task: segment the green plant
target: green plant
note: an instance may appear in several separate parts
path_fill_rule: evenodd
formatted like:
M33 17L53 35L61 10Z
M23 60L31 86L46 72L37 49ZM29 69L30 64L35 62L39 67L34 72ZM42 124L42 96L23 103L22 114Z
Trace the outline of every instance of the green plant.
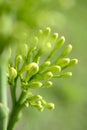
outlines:
M71 67L76 64L77 64L78 60L76 59L72 59L65 57L71 52L72 48L72 45L67 45L62 52L62 53L57 56L55 56L58 51L58 49L62 47L65 41L65 39L63 36L59 38L58 39L58 34L56 33L51 34L51 29L49 28L47 28L43 30L39 30L39 31L33 39L31 43L26 43L19 45L19 48L17 45L15 50L14 53L12 48L9 53L13 53L13 56L9 58L8 71L8 81L10 88L11 97L12 101L12 108L9 119L8 126L7 130L11 130L13 129L15 124L19 119L21 111L24 106L29 107L36 107L39 111L43 111L45 109L43 108L54 109L54 104L46 101L40 95L36 94L33 93L33 89L42 88L46 88L51 87L53 83L52 80L54 78L63 78L72 76L72 73L70 72L63 72L66 68ZM21 92L20 93L19 95L17 92L17 87L20 86L19 88Z
M21 115L21 111L23 107L36 107L39 111L43 111L45 107L46 108L50 109L54 109L54 104L46 101L40 95L36 93L34 95L34 89L44 88L48 88L53 85L52 79L55 78L62 78L69 77L73 74L70 72L63 71L65 72L62 71L67 69L65 68L71 67L76 64L77 64L78 60L76 59L71 59L66 57L71 51L72 50L72 46L71 45L67 45L62 52L58 56L58 49L62 47L65 41L65 38L63 37L58 38L58 34L56 33L51 33L51 29L47 28L43 30L39 30L36 35L32 39L32 35L28 36L28 33L25 33L21 38L21 34L28 26L29 25L33 26L34 22L35 19L31 18L31 11L32 9L27 6L26 10L25 8L27 4L31 6L32 5L37 8L37 2L25 2L25 0L21 2L16 1L15 3L11 0L8 1L0 1L0 129L3 130L11 130L13 129L15 124L19 119ZM11 96L12 102L12 109L8 111L7 102L7 85L9 85L10 89ZM27 18L28 14L26 16L26 11L29 13L30 19ZM17 89L20 89L20 93L17 93ZM11 46L11 43L13 43L16 45ZM34 13L34 17L36 15L35 11ZM24 44L19 44L19 42L21 42Z

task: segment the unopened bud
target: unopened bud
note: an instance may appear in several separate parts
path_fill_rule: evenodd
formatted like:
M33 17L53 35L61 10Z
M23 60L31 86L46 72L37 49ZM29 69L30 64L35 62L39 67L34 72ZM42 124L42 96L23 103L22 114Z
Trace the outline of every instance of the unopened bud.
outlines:
M19 54L16 58L16 68L18 71L19 67L19 66L22 61L22 56L20 55Z
M9 76L14 79L15 77L16 79L17 73L17 72L15 68L11 67L10 69L9 67Z
M22 56L20 55L19 54L16 58L17 63L21 63L22 59Z
M22 53L23 57L26 57L28 52L28 45L26 44L24 44L22 48Z
M72 76L72 72L66 72L60 75L55 75L54 78L67 78Z
M20 74L21 74L26 71L28 72L27 77L26 75L26 80L29 80L27 79L34 75L39 71L39 67L37 63L33 62L27 65L21 69Z
M45 73L44 73L43 77L44 81L45 79L48 80L52 78L53 76L52 72L47 72Z
M40 88L42 85L42 83L40 82L33 82L29 84L28 83L28 88L32 88L32 89L36 88Z
M71 59L69 65L69 67L71 67L77 64L78 63L78 59Z
M54 33L51 37L50 40L52 44L56 39L57 41L58 35L58 33Z
M56 47L54 48L58 49L63 45L65 41L65 37L63 36L61 37L60 37L56 43Z
M51 31L50 27L48 27L44 30L43 31L43 35L48 36L49 36Z
M51 67L50 66L49 71L50 71L54 73L57 73L61 71L61 67L57 65L55 65Z
M46 68L51 65L51 62L49 61L44 62L40 67L40 70L42 70Z
M47 103L46 106L48 109L54 109L55 107L53 103Z
M52 86L53 83L50 81L46 81L48 82L44 83L42 87L44 88L48 88Z
M65 48L60 56L61 58L64 57L70 53L72 49L72 45L70 43L67 47L66 45L66 48Z
M68 58L62 58L58 60L57 59L56 64L57 64L62 67L62 68L66 66L70 63L70 59Z

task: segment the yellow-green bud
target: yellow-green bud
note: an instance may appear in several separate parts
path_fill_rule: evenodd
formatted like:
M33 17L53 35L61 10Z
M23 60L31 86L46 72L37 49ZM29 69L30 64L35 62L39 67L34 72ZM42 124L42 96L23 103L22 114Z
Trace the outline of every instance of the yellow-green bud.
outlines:
M78 63L78 59L71 59L69 65L69 67L71 67L77 64Z
M47 61L43 63L40 67L40 71L44 71L42 70L44 69L51 65L51 62L49 61Z
M39 70L39 67L37 63L33 62L29 64L24 67L20 70L20 76L23 72L27 71L28 72L26 76L26 81L32 76L36 74Z
M55 75L54 78L67 78L72 76L72 72L66 72L60 75Z
M17 73L17 72L15 68L11 67L9 69L9 76L14 79L15 77L16 79Z
M38 109L41 113L44 109L44 107L42 105L41 101L36 102L38 103L37 106Z
M16 69L19 70L20 63L22 62L22 56L20 55L19 54L16 58Z
M36 88L40 88L42 85L42 83L37 81L38 82L32 82L28 84L28 88L32 88L32 89Z
M62 58L58 60L57 59L56 64L57 64L62 67L62 68L66 66L70 63L70 59L68 58Z
M43 35L48 36L50 35L51 30L48 26L44 31L43 29Z
M48 88L52 86L53 83L50 81L48 81L44 83L42 87L44 88Z
M22 53L23 57L26 57L28 52L28 45L26 44L25 43L22 47Z
M16 62L19 63L21 63L22 59L22 57L23 56L19 55L16 57Z
M56 41L58 37L58 33L55 33L51 36L50 41L52 43Z
M51 79L53 76L52 72L46 72L46 74L45 72L43 76L42 74L44 81L46 79L47 80Z
M47 103L46 106L48 109L54 109L55 107L53 103Z
M61 58L64 57L70 53L72 49L72 45L70 43L67 47L66 45L66 48L65 48L60 56Z
M54 73L57 73L61 71L61 67L57 65L55 65L51 67L50 66L49 71L50 71Z
M63 36L61 37L60 37L56 43L56 44L55 48L58 49L63 45L65 41L65 37Z

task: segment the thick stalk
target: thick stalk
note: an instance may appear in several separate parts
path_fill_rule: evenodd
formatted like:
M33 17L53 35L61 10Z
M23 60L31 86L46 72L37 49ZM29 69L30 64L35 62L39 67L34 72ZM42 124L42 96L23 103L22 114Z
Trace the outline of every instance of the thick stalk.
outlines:
M7 67L7 59L6 54L2 54L4 55L0 55L0 105L1 103L0 108L0 130L6 130L7 128L7 118L8 120L7 116L8 118L7 104L7 81L6 77Z
M25 105L25 101L27 97L27 94L24 92L22 92L20 96L18 101L16 102L15 107L14 105L10 115L8 125L7 130L13 130L17 121L20 119L21 115L21 111L22 109Z
M15 107L13 108L11 113L10 116L8 124L7 130L13 130L16 123L18 121L20 117L20 113L23 106L18 104L15 104Z

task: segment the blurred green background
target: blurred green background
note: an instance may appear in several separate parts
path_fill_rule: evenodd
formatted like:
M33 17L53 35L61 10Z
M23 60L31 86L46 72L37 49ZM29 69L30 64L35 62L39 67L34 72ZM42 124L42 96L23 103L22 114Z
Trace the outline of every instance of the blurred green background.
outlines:
M13 22L16 27L17 34L27 28L34 31L38 29L39 28L43 28L48 26L51 27L54 32L58 32L59 36L64 35L66 39L66 43L65 44L69 43L73 45L73 50L71 56L72 57L78 58L79 62L79 64L72 69L73 75L71 78L65 79L60 79L54 80L54 84L52 88L48 89L46 89L38 90L38 93L42 94L44 98L55 103L55 110L49 111L50 110L45 110L41 113L39 112L35 109L29 108L31 109L24 108L23 112L23 116L17 125L15 129L16 130L20 129L23 130L87 130L87 84L86 80L87 76L87 64L86 60L87 54L86 56L87 46L87 1L85 0L32 0L14 0L16 1L9 0L10 5L6 10L8 13L11 12L11 19L16 22ZM12 28L13 30L13 25ZM20 27L20 32L19 30Z

